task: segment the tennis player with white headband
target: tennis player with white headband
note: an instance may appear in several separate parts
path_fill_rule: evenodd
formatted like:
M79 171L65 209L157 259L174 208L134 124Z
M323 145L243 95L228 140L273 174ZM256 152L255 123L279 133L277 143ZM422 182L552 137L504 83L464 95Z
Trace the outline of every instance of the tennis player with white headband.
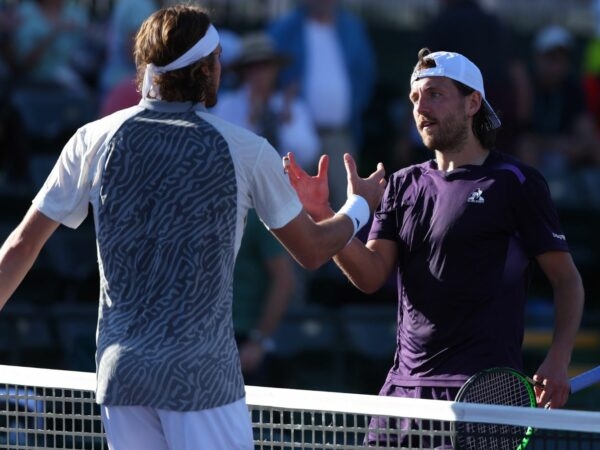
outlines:
M231 317L233 269L248 210L253 207L262 221L304 268L316 269L342 248L379 202L386 182L382 165L368 178L359 178L353 158L347 158L350 196L354 199L342 213L318 224L307 215L282 168L278 152L263 138L208 113L204 107L216 104L221 70L219 36L203 8L181 4L158 10L143 23L135 39L136 80L144 96L139 104L81 127L65 146L55 166L24 219L0 249L0 308L5 304L32 265L45 242L61 223L76 229L86 217L91 203L94 217L101 284L96 358L97 370L97 397L110 450L142 450L253 449L252 429L245 398L244 385Z
M219 34L215 27L210 24L206 33L195 45L174 61L162 67L158 67L151 63L147 64L144 74L142 90L142 98L148 98L146 97L161 99L159 87L154 82L154 76L186 67L209 55L216 50L219 44Z

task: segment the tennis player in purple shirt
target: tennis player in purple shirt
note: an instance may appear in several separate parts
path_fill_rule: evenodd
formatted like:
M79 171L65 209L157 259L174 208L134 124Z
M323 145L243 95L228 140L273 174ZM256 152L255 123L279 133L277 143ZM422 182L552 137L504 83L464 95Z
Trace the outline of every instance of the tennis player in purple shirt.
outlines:
M432 160L397 171L390 178L366 245L355 238L333 258L355 286L367 293L378 291L393 270L397 273L399 305L397 347L395 360L380 394L385 395L453 400L462 383L478 371L497 365L522 369L521 348L524 330L524 310L532 264L536 260L553 288L555 309L555 326L551 348L533 377L546 387L536 391L538 403L556 408L564 405L570 392L567 371L583 308L584 292L580 276L574 264L546 183L539 172L504 154L492 150L500 120L485 98L482 74L472 62L460 54L423 49L411 78L410 96L415 123L425 145L435 153ZM317 176L309 176L297 166L291 156L289 176L305 207L315 220L323 220L334 215L327 201L327 157L321 159Z

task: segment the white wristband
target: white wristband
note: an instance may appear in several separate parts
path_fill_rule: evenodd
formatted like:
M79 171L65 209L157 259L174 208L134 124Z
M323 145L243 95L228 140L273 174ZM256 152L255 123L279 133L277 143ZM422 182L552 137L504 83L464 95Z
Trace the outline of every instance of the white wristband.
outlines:
M352 236L353 238L358 232L368 221L370 217L370 209L367 201L361 196L352 193L344 204L337 213L346 215L351 219L354 226L354 232Z

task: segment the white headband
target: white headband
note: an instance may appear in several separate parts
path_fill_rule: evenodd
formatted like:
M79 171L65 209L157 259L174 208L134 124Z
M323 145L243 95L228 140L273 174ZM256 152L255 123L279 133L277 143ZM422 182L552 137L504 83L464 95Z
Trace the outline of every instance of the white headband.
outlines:
M142 89L142 98L146 98L150 92L154 93L156 98L160 99L160 92L158 86L154 84L154 77L155 75L183 68L209 55L215 50L219 43L219 34L214 26L210 25L205 35L192 47L186 52L174 61L164 66L156 66L151 63L146 66Z

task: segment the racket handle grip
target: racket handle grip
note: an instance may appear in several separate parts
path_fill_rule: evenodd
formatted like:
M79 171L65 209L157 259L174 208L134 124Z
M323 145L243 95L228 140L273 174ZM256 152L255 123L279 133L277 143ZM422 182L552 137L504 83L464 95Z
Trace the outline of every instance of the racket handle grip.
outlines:
M575 393L591 385L600 381L600 366L598 366L590 370L571 378L570 383L571 393Z

